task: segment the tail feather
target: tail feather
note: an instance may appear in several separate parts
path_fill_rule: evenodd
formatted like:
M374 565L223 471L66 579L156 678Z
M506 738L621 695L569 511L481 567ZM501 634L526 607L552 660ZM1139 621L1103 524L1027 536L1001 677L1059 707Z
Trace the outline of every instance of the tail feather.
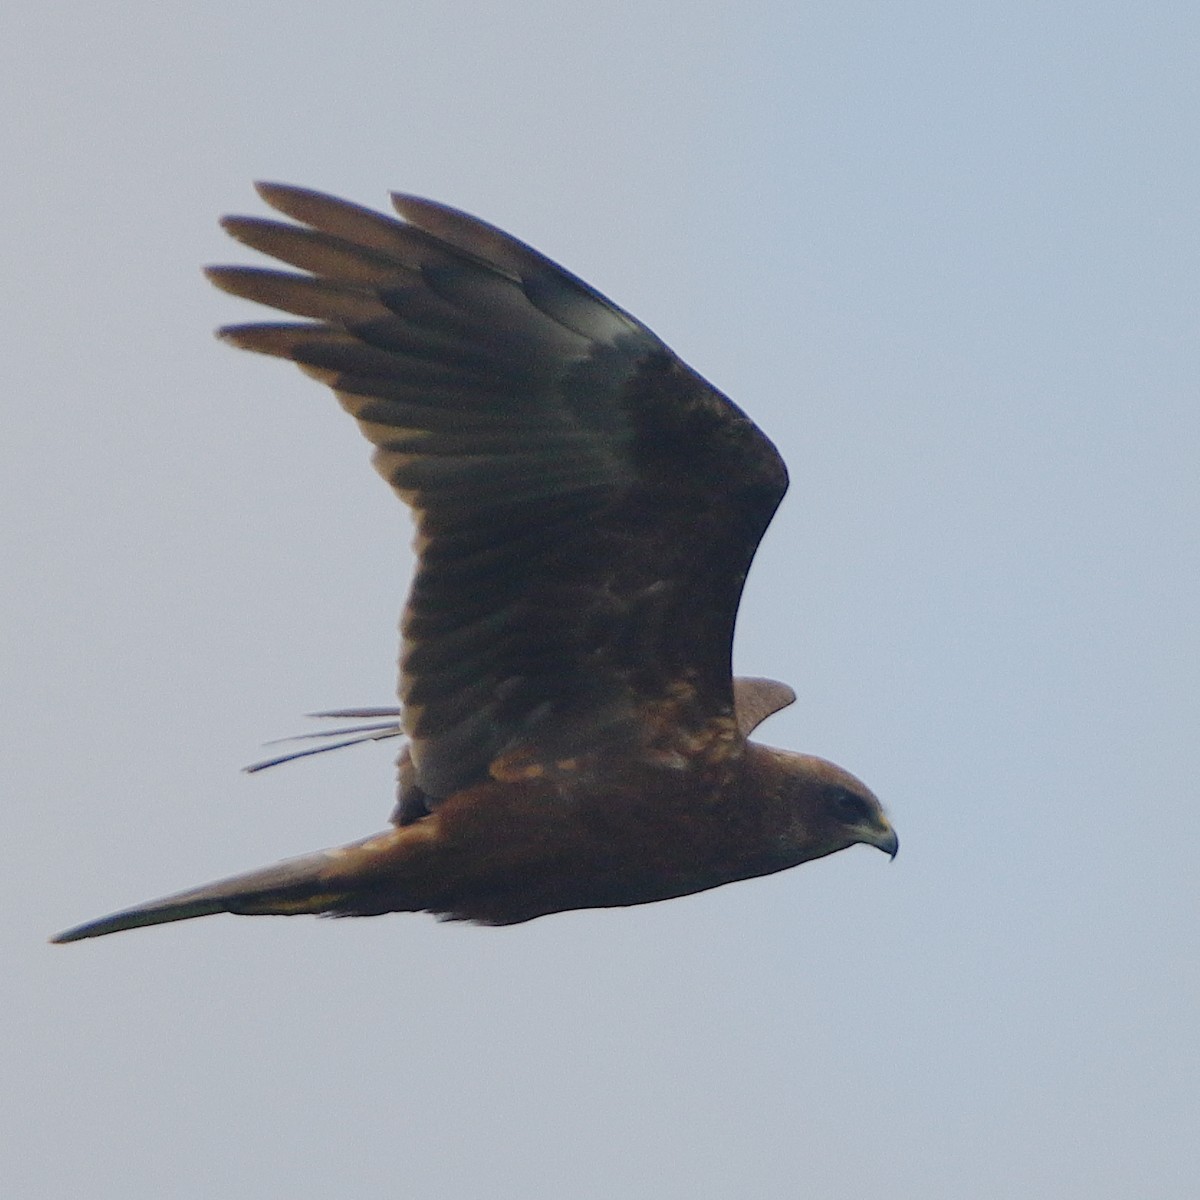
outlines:
M348 899L348 892L339 889L330 877L330 868L340 855L335 851L323 851L282 862L271 867L247 873L138 905L67 930L49 939L54 943L67 943L129 929L189 919L219 913L285 915L337 911Z

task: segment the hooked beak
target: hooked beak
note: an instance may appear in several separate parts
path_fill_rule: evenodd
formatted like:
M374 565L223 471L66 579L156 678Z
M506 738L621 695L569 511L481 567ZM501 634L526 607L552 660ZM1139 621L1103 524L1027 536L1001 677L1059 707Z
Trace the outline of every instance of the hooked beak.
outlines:
M869 831L861 840L866 844L871 845L888 854L890 859L894 859L898 851L899 843L897 834L890 824L882 818L880 824Z

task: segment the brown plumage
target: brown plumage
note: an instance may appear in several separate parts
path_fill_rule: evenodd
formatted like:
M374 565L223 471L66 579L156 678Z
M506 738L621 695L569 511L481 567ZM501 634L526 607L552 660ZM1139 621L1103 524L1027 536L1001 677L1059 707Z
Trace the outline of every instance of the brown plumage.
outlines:
M261 185L263 199L299 224L231 217L223 225L234 238L306 273L223 266L208 272L218 287L302 318L302 322L234 325L220 332L233 345L292 360L331 388L375 446L375 467L415 512L419 565L403 616L399 723L367 726L365 737L405 733L393 827L374 837L143 905L58 935L62 942L216 912L359 915L414 910L497 925L573 908L632 905L676 896L779 870L863 842L895 855L897 838L870 790L830 762L751 743L753 727L795 698L783 683L731 678L731 647L739 597L756 548L788 485L783 461L755 424L635 319L532 249L466 214L409 196L393 196L401 221L317 193L279 185Z

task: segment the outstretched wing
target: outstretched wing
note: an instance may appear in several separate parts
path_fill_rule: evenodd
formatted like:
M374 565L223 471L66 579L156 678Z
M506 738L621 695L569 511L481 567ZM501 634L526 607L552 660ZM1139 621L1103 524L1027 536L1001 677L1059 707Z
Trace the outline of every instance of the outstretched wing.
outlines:
M732 713L731 646L738 602L753 554L787 486L786 468L772 445L740 410L680 361L654 334L592 289L524 244L461 212L408 196L393 197L402 222L309 190L261 184L263 199L300 224L236 217L223 222L231 236L307 274L239 267L213 268L210 277L223 289L305 319L302 323L234 325L220 333L238 346L293 360L332 388L375 448L375 467L415 512L419 565L402 620L400 692L416 785L432 802L497 771L500 760L557 761L645 734L646 725L670 720L682 737Z

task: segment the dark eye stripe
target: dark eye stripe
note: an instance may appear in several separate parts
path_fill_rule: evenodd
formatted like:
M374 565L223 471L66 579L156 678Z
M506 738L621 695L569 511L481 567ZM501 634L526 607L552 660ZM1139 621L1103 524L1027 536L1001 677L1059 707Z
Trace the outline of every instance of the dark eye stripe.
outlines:
M843 787L834 785L826 789L826 796L831 808L840 820L849 824L863 822L870 814L870 808L866 801L861 797Z

